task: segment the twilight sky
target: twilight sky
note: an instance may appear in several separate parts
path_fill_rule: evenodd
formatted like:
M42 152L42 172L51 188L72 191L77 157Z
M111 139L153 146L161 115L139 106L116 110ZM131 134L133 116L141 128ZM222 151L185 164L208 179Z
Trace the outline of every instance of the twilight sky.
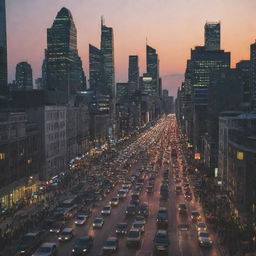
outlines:
M146 36L148 39L148 43L157 50L160 60L160 73L163 78L163 87L169 89L170 94L174 95L183 78L187 60L190 54L190 49L197 45L203 45L204 25L206 21L221 21L222 35L222 48L232 53L232 66L240 60L249 58L249 46L256 39L256 24L255 20L256 0L6 0L7 10L7 20L9 75L9 81L14 80L16 64L21 61L27 61L32 65L34 79L41 76L41 67L46 45L46 29L50 27L58 11L64 6L71 10L78 32L78 44L79 54L83 61L85 72L88 79L88 44L91 43L98 47L100 42L100 16L104 15L106 25L114 28L115 47L116 81L127 81L128 63L128 55L135 54L139 55L140 61L140 73L145 72L145 48Z

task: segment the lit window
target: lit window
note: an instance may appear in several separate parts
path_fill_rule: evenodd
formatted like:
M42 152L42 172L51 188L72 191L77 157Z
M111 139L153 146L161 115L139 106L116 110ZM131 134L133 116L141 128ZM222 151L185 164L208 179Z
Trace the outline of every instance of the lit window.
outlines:
M0 153L0 160L6 159L5 158L5 153Z
M239 152L238 150L237 155L237 159L239 160L243 160L244 158L244 153L243 152Z

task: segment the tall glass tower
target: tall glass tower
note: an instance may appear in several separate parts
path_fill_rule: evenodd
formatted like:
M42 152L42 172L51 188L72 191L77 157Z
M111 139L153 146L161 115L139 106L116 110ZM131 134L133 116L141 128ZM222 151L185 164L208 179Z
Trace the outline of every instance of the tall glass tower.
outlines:
M7 93L7 47L6 28L6 15L5 0L0 0L0 95L3 95Z
M155 91L155 93L154 91L155 96L160 95L159 80L159 63L158 54L156 53L156 49L155 49L148 45L146 45L146 52L147 70L147 75L151 77L152 79L151 83L153 88L151 89Z
M47 48L45 52L44 70L43 70L46 88L52 90L59 91L64 93L67 99L78 90L82 90L86 89L86 81L84 73L82 66L82 62L78 54L77 45L77 31L73 19L71 12L67 8L62 8L58 13L53 23L52 27L47 30Z
M211 51L215 51L220 50L220 44L221 40L220 37L221 33L220 32L220 23L218 22L207 22L205 25L205 46L206 50Z
M101 50L103 55L104 75L104 81L106 89L107 94L108 94L113 98L115 98L116 91L115 86L115 79L114 58L114 41L113 30L111 27L107 27L104 23L104 21L102 17L101 24Z

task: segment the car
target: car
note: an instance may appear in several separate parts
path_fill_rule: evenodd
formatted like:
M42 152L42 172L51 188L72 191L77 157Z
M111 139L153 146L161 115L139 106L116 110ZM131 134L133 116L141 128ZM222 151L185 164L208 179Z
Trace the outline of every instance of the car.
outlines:
M200 231L206 231L207 229L207 227L205 223L203 222L198 222L197 225L197 229L198 233Z
M185 199L188 200L192 200L192 193L190 191L186 191L184 195Z
M135 246L139 247L141 242L141 233L139 229L130 229L128 233L127 232L126 244L127 246L131 246L135 245Z
M168 226L168 217L167 208L163 207L160 207L157 215L157 225L158 227L167 228Z
M128 191L126 189L123 189L119 190L117 194L119 199L125 199L127 196Z
M92 236L82 236L75 240L72 251L72 255L76 256L81 255L87 255L91 248L92 248L93 244L93 240Z
M211 247L213 242L212 241L212 240L208 232L206 231L201 231L199 232L198 233L198 241L200 246L205 247Z
M186 204L182 203L178 205L178 210L180 214L186 214L187 213L187 209Z
M189 229L189 224L185 223L181 223L178 225L178 229L181 231L188 231Z
M93 223L93 228L102 228L104 224L104 219L102 218L95 218L94 222Z
M136 206L133 204L131 204L127 206L126 211L126 217L133 216L136 214Z
M119 198L117 197L112 197L110 201L110 205L113 206L117 206L119 203Z
M197 221L201 220L201 216L199 212L197 211L191 211L191 219L193 222L197 222Z
M74 223L77 225L84 225L86 221L86 219L87 219L85 215L78 215L75 219Z
M73 229L71 228L64 228L62 232L59 234L58 239L60 241L67 241L72 239L73 237Z
M144 216L138 215L137 215L135 219L136 222L141 223L144 225L146 224L146 220Z
M153 193L154 189L152 185L148 185L146 188L146 190L148 194Z
M55 256L57 253L57 248L56 243L51 243L45 242L47 243L43 243L32 255L33 256Z
M103 253L108 253L106 254L110 253L115 252L118 250L119 246L118 238L116 237L109 237L103 244L103 249L102 247Z
M140 204L140 205L138 209L138 214L142 216L147 217L149 213L149 208L147 203L144 203Z
M182 191L182 187L180 186L176 186L175 189L175 191L177 195L181 193Z
M22 238L18 243L16 250L17 253L21 255L31 255L33 251L37 248L42 241L42 236L41 232L31 232L26 234L25 234Z
M63 230L65 223L63 222L54 222L50 224L49 227L49 232L52 233L59 233Z
M112 207L109 205L105 206L104 206L101 211L101 214L104 215L110 215L111 213Z
M156 252L168 252L169 242L169 240L168 235L166 230L158 230L155 235L154 242L154 248Z
M119 235L123 235L127 234L128 230L128 224L126 223L119 223L116 227L116 234Z
M135 221L132 225L132 229L139 229L142 234L145 230L145 224L144 224L141 222Z

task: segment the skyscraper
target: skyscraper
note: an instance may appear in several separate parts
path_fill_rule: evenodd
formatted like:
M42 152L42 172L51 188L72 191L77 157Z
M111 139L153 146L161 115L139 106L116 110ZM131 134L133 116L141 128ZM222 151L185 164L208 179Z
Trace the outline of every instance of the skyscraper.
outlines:
M104 81L106 89L107 94L108 94L113 98L115 98L116 91L115 86L115 80L114 59L114 41L113 30L111 27L107 27L104 23L104 21L102 17L101 24L101 49L103 56L104 76Z
M21 90L28 89L33 89L33 82L32 69L30 64L26 62L21 62L17 64L16 69L16 75L15 88L18 89L23 89Z
M256 42L252 44L251 43L250 50L250 86L252 101L252 107L255 111L256 109Z
M47 30L47 48L45 52L44 70L43 70L46 87L48 89L53 90L64 93L66 100L73 94L77 91L86 89L86 81L84 73L82 66L82 62L78 54L77 45L77 31L73 19L71 12L67 8L62 8L58 13L53 23L52 27Z
M6 15L5 0L0 0L0 95L2 95L6 94L7 90L7 47L6 28Z
M133 82L131 83L136 83L138 86L139 80L139 69L138 56L136 55L133 55L129 56L129 64L128 77L128 81L129 83Z
M157 54L155 49L148 45L146 45L146 52L147 70L147 76L149 76L152 78L152 82L151 83L154 88L151 89L155 91L155 93L156 97L158 94L160 97L159 79L159 63L158 54Z
M213 51L220 50L220 22L207 22L205 25L205 46L206 50Z
M104 70L103 55L101 50L90 44L89 45L89 68L90 80L89 78L90 85L90 89L100 93L103 94L108 94L108 92L106 89L104 82Z

